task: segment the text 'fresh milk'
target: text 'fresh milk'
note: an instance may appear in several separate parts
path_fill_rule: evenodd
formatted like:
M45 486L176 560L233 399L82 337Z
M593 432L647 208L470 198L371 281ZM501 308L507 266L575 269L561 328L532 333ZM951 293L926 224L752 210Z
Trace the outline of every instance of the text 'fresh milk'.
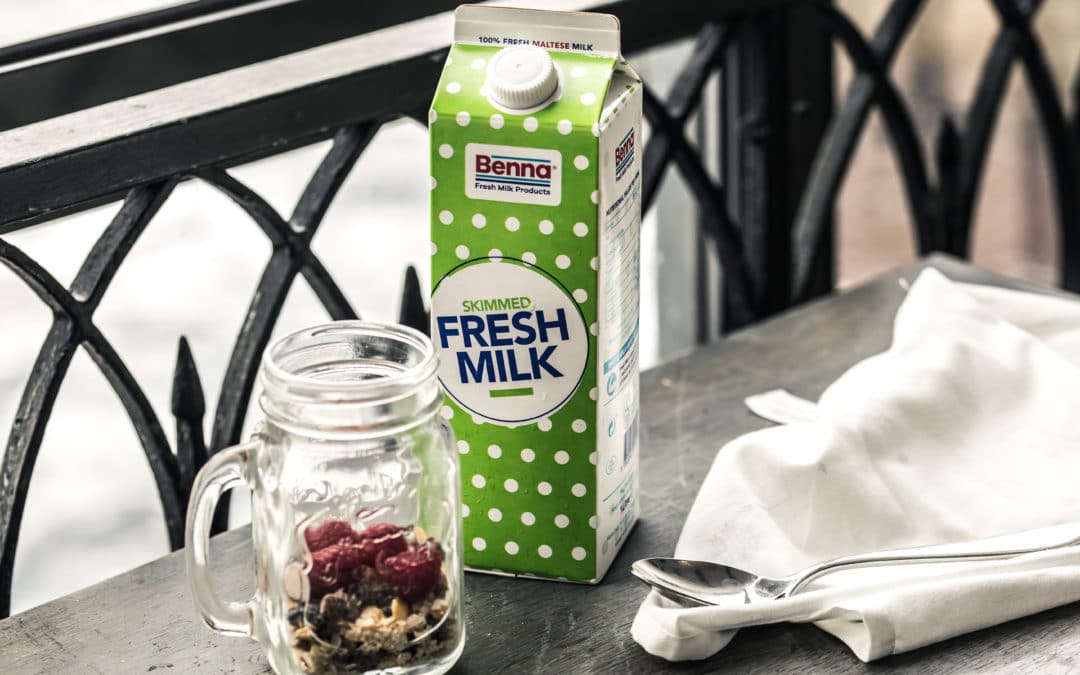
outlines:
M440 356L439 379L447 395L443 414L454 428L461 460L466 565L471 569L593 583L601 579L638 516L638 347L642 84L620 55L618 21L607 15L468 6L457 9L454 39L429 116L431 149L432 337Z

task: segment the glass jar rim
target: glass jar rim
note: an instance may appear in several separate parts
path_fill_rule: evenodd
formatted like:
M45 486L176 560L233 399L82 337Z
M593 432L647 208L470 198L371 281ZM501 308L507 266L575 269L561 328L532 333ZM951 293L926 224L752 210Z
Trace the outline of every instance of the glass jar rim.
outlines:
M430 339L418 330L398 324L359 320L344 320L313 326L292 333L280 339L264 352L262 365L265 382L285 386L298 392L306 391L317 397L327 393L334 394L337 400L359 401L385 397L383 391L423 383L437 371L437 357ZM279 359L284 356L287 350L302 343L325 335L381 337L399 341L418 350L422 356L419 363L378 378L348 382L331 382L289 371L280 364Z
M364 428L372 431L370 415L376 415L381 420L374 426L382 426L395 416L397 424L403 422L399 415L427 415L436 397L441 398L435 379L438 367L438 359L433 344L425 334L403 325L370 321L354 320L333 322L306 328L283 337L264 351L260 375L263 411L273 418L287 418L291 424L319 428L342 427L331 420L356 420ZM357 338L367 337L392 346L396 344L409 352L406 364L387 360L371 377L351 379L328 379L290 369L287 364L288 357L301 357L305 351L333 347ZM301 408L311 415L309 420L300 419ZM364 361L357 355L357 362Z

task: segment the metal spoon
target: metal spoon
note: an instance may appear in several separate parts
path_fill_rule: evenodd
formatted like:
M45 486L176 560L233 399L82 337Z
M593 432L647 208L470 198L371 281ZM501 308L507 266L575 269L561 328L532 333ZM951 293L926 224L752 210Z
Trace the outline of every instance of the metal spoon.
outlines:
M931 552L919 548L874 552L841 557L815 564L787 576L775 579L762 576L733 567L712 562L669 558L649 558L636 561L632 564L632 573L667 598L683 604L705 605L742 604L780 599L792 595L808 582L824 574L843 569L892 565L980 561L1003 559L1062 548L1080 544L1080 536L1068 541L1047 546L989 551L949 552Z

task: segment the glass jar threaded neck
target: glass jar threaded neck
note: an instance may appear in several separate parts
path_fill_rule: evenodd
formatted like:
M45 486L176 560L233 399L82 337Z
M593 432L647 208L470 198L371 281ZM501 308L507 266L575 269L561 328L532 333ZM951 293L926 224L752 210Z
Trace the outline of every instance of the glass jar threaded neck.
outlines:
M259 403L271 423L299 433L340 436L378 436L396 433L425 422L438 410L443 398L436 377L438 363L434 348L426 335L405 326L362 321L339 321L302 330L280 340L264 353L259 379L263 389Z

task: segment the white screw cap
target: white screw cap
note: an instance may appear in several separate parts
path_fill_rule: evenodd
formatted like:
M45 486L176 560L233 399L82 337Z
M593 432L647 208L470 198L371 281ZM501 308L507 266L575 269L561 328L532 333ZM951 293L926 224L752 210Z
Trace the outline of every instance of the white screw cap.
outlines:
M558 86L558 75L551 57L545 49L531 45L517 45L501 49L490 60L485 85L486 93L494 103L510 109L528 109L542 104L554 94Z

